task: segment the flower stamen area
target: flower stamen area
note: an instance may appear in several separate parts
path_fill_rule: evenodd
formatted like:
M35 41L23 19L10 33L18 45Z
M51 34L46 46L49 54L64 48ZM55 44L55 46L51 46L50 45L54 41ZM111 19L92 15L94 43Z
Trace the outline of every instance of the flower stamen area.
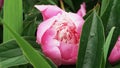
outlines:
M79 42L79 36L77 32L75 30L76 28L74 23L71 23L73 22L67 19L63 19L65 20L59 20L55 21L55 22L52 27L54 29L56 29L56 34L55 39L64 43L73 44L78 44Z

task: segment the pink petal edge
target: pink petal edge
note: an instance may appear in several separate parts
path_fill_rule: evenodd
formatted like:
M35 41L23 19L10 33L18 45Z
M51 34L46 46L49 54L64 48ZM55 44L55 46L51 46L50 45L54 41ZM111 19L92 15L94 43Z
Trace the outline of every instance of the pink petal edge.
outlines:
M37 29L37 40L36 41L40 44L41 43L41 39L46 30L49 29L54 22L56 18L57 17L53 17L45 21L41 22Z
M35 6L42 14L44 20L46 20L52 17L57 15L59 13L65 12L64 11L55 5L35 5Z
M82 27L84 23L84 19L80 16L76 14L72 13L69 13L69 18L72 20L76 27L76 31L79 35L82 31Z
M46 31L42 37L41 45L42 44L41 46L43 51L45 55L51 59L55 64L59 66L60 65L62 64L61 57L61 53L58 47L60 45L59 42L60 41L55 40L54 37L56 33L53 29L49 28L51 29L46 30Z
M120 61L120 35L113 49L112 50L110 55L108 59L111 64L115 64L116 62Z
M82 5L81 3L81 6L77 13L78 15L82 16L82 17L86 15L86 8L85 10L86 6L84 2Z

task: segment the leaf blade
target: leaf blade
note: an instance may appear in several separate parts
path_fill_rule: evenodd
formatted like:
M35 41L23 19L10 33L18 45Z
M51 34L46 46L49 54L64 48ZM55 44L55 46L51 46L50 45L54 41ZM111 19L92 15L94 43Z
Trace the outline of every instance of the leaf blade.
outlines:
M84 24L81 37L80 42L80 46L78 56L77 67L75 68L101 68L102 62L102 53L103 55L102 49L104 41L104 32L102 22L98 16L97 15L95 11L86 19L86 20L85 24ZM99 41L100 40L102 41Z
M23 12L22 7L22 0L12 0L12 2L9 0L4 0L4 15L3 16L5 23L11 26L11 28L19 34L21 34L22 30L23 22L22 18L23 20L23 18L22 14L23 16L22 10ZM3 27L3 42L7 41L13 38L8 29L4 26Z
M103 47L104 51L104 57L105 63L107 58L107 57L110 44L112 39L113 33L115 29L115 27L113 27L109 33L106 39L106 42L104 44L104 49Z
M51 66L44 60L46 59L42 59L44 58L37 52L33 49L29 43L22 38L15 32L5 23L4 24L11 33L16 40L16 41L20 47L23 52L23 53L33 66L36 68L42 67L43 68L51 68ZM31 54L32 54L32 55L31 56ZM41 64L41 62L42 62L42 63Z

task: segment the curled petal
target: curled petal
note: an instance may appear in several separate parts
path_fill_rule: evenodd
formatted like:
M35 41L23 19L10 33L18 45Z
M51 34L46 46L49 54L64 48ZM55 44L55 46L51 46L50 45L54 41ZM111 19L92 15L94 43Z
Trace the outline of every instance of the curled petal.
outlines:
M44 54L52 60L55 64L59 66L60 64L61 66L61 55L60 51L58 47L59 45L59 41L55 40L54 37L56 32L52 29L48 29L44 34L42 38L41 44L43 45L41 46Z
M55 5L35 5L35 6L42 14L44 20L46 20L52 17L57 15L58 13L62 13L64 11Z
M54 17L53 17L49 19L45 21L44 21L38 26L37 31L37 41L40 45L41 42L41 39L43 35L46 31L47 30L49 29L54 22L56 18Z
M77 14L83 17L84 16L86 15L86 9L85 8L86 6L84 2L82 5L81 3L81 7L78 11Z
M53 29L48 29L44 34L42 37L42 39L41 43L43 46L46 45L50 46L54 46L58 47L60 44L58 40L54 39L55 35L56 35L56 31Z

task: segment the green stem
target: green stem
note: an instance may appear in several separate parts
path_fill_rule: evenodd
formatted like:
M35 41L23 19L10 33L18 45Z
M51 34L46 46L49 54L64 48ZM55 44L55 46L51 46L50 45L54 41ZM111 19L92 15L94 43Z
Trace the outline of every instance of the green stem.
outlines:
M62 9L65 10L63 0L60 0L60 4Z

